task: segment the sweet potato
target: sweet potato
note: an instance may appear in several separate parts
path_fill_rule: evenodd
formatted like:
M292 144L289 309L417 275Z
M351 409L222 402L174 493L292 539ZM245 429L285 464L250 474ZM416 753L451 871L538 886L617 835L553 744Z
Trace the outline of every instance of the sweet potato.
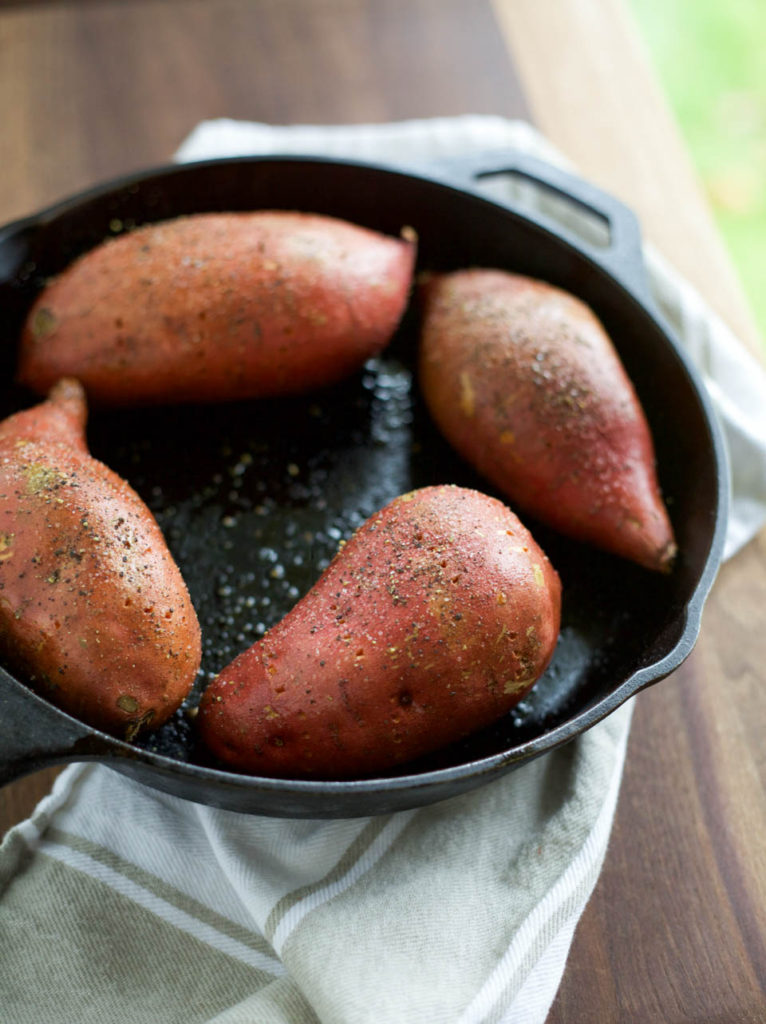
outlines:
M560 531L661 572L671 568L676 549L673 532L658 486L652 438L640 403L611 342L593 312L577 298L544 282L501 271L474 269L433 277L423 285L424 309L419 371L420 386L433 418L451 444L514 504Z
M80 257L41 292L27 319L20 342L18 380L42 394L61 376L80 378L92 402L116 405L240 399L298 393L333 383L352 373L389 342L408 301L415 251L411 232L399 240L334 218L294 212L264 211L251 213L199 214L158 223L117 236Z
M159 727L181 703L193 683L200 664L200 630L188 592L154 517L127 483L88 453L85 437L86 406L83 390L75 380L62 380L42 405L13 415L0 424L0 650L3 660L47 699L93 726L131 739L141 727Z
M399 497L366 522L341 550L311 591L266 635L222 670L203 695L198 722L202 741L221 759L241 771L273 776L337 778L362 776L382 771L443 746L499 718L523 697L546 668L556 644L560 619L560 584L556 572L524 526L500 501L472 490L447 485L424 488Z

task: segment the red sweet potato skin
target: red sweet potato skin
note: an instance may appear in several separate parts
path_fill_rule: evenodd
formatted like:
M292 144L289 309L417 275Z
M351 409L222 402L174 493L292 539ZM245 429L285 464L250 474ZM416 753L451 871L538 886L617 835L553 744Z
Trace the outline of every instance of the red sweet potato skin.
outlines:
M673 532L658 486L652 438L640 403L608 336L591 310L574 296L543 282L503 271L474 269L433 277L424 284L419 376L421 389L434 420L450 443L507 497L525 511L566 534L662 572L670 569L676 550Z
M199 625L185 585L153 516L127 483L88 453L84 435L86 408L82 387L66 379L55 386L48 401L0 422L0 651L4 662L47 699L89 724L130 740L140 728L157 728L178 708L196 678L201 654Z
M523 697L546 668L554 651L560 624L560 583L554 568L516 516L498 500L456 486L435 486L400 496L365 523L341 550L314 587L281 622L222 671L204 693L198 720L201 739L217 756L239 771L282 777L350 778L379 772L439 748L499 718Z
M114 238L88 252L47 285L30 311L20 342L18 379L42 395L63 375L81 379L92 402L116 405L240 399L299 393L333 383L352 373L387 344L396 328L408 300L415 254L415 241L387 236L334 218L294 212L260 211L252 213L200 214L149 225Z

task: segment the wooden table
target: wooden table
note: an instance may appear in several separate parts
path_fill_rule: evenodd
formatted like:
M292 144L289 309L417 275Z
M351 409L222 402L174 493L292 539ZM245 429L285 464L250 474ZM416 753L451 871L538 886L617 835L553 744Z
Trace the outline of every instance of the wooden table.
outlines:
M350 122L473 112L529 117L577 164L583 174L632 204L652 241L694 282L746 342L756 349L758 336L688 160L621 0L224 0L96 0L74 4L0 3L0 223L111 175L164 161L198 120L219 115L275 122ZM766 679L766 538L763 534L723 568L706 610L701 638L691 658L672 678L638 697L620 804L602 877L578 928L550 1022L738 1022L766 1020ZM51 784L52 771L14 783L0 794L0 831L26 815Z

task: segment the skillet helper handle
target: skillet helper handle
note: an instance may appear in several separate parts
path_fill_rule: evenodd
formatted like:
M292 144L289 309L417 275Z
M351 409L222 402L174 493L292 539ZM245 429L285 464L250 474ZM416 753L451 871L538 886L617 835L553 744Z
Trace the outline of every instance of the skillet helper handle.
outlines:
M91 759L104 751L106 744L95 731L47 703L0 668L0 786L49 766L65 762Z
M430 165L430 169L450 183L466 188L515 210L586 254L643 303L654 306L646 274L639 223L633 211L610 194L556 165L513 150L492 152L448 159ZM506 181L506 189L495 187Z

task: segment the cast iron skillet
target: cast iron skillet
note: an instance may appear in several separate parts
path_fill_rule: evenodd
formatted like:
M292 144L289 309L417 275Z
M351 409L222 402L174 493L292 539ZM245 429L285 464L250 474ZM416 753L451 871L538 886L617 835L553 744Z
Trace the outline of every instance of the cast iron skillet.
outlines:
M544 164L511 153L419 172L309 157L228 159L161 168L94 189L0 231L1 416L34 401L12 385L16 340L25 312L43 281L106 236L135 225L197 211L284 208L328 213L395 234L406 224L419 232L421 270L493 265L523 272L567 288L592 305L611 333L646 410L657 446L660 477L679 541L680 561L667 579L563 538L524 517L561 575L564 591L562 635L552 665L527 700L494 726L443 752L384 777L340 782L275 780L220 771L195 744L193 721L184 709L158 733L129 745L67 716L0 668L0 784L56 762L98 760L148 785L196 801L248 813L325 818L383 813L437 801L474 788L584 732L644 687L670 674L690 652L698 633L701 611L721 558L728 485L722 442L710 406L693 369L656 313L645 283L637 226L631 213L610 197ZM283 616L315 580L344 537L397 494L428 483L452 482L494 492L452 452L435 431L420 401L414 369L417 317L415 302L386 355L341 386L303 398L209 406L92 413L88 429L91 451L136 486L156 515L190 588L204 635L203 668L192 705L206 680ZM607 237L604 246L587 243L520 204L490 200L479 189L479 179L508 172L596 215Z

